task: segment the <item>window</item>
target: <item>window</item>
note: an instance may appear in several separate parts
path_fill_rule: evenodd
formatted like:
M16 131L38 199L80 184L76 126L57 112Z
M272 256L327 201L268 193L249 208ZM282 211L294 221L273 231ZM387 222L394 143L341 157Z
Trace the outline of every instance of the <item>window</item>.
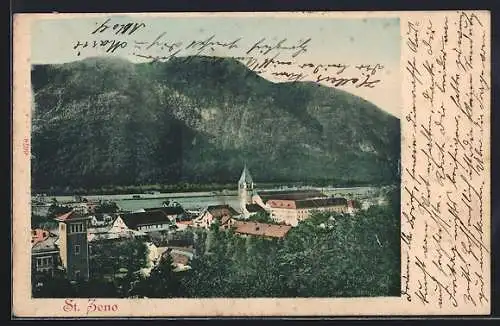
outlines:
M74 248L74 253L75 255L79 255L80 253L80 245L75 245Z
M84 229L83 224L84 223L73 223L75 224L70 224L70 233L82 233Z
M41 267L39 268L48 267L52 266L52 256L48 256L44 257L38 257L36 260L36 267Z
M53 263L52 265L53 259L52 261L52 256L48 256L44 257L38 257L36 260L36 270L39 272L48 273L46 272L51 272L53 268Z

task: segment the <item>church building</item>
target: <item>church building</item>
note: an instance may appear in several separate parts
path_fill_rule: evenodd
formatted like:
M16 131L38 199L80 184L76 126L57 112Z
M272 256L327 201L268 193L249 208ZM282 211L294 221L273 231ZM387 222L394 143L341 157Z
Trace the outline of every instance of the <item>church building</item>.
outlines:
M240 211L246 219L249 217L250 213L247 208L247 205L253 204L252 198L254 194L254 183L252 178L248 169L245 165L240 178L238 182L238 193L240 205Z

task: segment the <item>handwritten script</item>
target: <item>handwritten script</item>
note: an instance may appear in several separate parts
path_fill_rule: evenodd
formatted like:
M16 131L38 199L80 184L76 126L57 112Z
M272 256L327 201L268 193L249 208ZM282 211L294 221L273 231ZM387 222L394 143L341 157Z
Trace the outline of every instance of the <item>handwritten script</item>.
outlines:
M404 63L406 100L402 123L404 129L402 188L402 296L404 300L426 305L436 305L441 308L473 307L479 310L489 309L490 292L489 287L489 235L487 210L489 192L489 17L474 12L457 12L427 16L415 20L411 19L403 26L405 54Z
M149 31L147 23L140 21L114 22L112 17L105 20L96 22L96 27L89 31L87 38L73 41L72 47L77 57L85 55L119 55L150 62L168 61L176 57L204 56L227 57L235 59L244 64L254 72L279 81L311 81L334 87L350 86L357 88L373 88L382 82L382 74L385 68L383 64L360 62L359 64L332 62L309 62L303 55L310 52L310 47L314 42L313 37L296 39L285 37L276 39L264 37L254 40L246 40L241 37L235 37L231 39L223 39L213 33L194 39L177 39L165 31L159 33Z

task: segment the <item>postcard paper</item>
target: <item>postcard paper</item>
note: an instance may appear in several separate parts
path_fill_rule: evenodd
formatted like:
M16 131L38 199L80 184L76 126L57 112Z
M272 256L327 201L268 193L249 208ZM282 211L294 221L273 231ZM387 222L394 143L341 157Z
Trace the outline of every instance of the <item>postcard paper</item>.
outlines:
M432 11L424 12L198 13L62 14L18 14L14 18L13 201L13 314L17 317L132 317L482 315L490 313L490 14L484 11Z

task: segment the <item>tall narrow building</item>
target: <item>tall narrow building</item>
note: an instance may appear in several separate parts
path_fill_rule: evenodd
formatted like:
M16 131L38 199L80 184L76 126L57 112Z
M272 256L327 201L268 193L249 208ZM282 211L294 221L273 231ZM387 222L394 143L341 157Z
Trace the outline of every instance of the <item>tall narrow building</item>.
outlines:
M66 271L68 280L72 281L85 280L89 280L89 250L87 228L88 230L89 217L80 214L74 211L72 211L55 218L59 223L59 251L62 264Z
M245 165L240 178L238 182L238 191L240 206L240 211L246 216L247 214L246 205L252 203L252 197L254 193L254 183L249 171Z

